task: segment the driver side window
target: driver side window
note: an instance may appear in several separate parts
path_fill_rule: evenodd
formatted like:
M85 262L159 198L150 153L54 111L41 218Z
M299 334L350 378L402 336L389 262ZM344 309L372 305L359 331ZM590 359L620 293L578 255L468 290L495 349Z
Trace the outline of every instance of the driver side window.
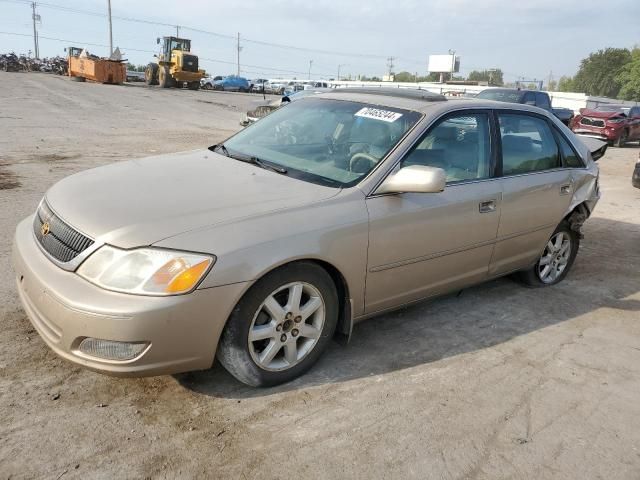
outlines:
M447 183L489 178L492 176L491 169L491 157L489 119L488 114L483 113L471 115L467 113L448 117L437 124L428 131L426 135L407 155L402 161L401 167L419 165L437 167L445 170Z

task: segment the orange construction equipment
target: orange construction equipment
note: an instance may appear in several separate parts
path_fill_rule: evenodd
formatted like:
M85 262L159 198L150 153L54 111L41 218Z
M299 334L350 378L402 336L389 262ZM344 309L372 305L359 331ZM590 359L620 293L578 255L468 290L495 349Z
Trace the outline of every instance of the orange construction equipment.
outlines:
M111 84L123 84L126 80L126 65L121 61L116 61L91 55L81 55L82 49L72 46L69 50L69 55L68 60L69 64L68 73L71 79L75 81L81 81L90 80L95 82Z

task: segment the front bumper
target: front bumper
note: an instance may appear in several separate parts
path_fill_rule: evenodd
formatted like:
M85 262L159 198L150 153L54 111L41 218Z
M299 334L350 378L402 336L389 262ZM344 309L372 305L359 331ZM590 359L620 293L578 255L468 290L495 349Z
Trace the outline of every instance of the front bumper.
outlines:
M213 362L218 341L227 318L247 286L246 282L195 291L186 295L166 297L139 296L106 291L84 280L76 274L57 267L44 255L36 243L32 230L33 216L20 223L16 230L12 254L19 296L30 321L48 346L61 357L93 370L113 375L128 376L162 375L209 368ZM77 350L81 341L87 337L124 342L146 342L151 345L138 357L125 361L109 360L86 356Z
M622 130L618 131L616 130L600 129L594 130L582 128L575 128L573 131L576 135L585 136L598 139L607 142L614 141L622 134Z

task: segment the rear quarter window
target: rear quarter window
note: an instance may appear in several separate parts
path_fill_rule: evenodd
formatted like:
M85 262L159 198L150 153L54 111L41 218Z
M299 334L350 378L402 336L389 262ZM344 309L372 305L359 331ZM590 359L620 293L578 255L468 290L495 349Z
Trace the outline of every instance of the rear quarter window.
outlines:
M576 153L572 146L569 143L561 134L557 133L558 140L564 161L565 167L570 168L582 168L585 166L582 160Z

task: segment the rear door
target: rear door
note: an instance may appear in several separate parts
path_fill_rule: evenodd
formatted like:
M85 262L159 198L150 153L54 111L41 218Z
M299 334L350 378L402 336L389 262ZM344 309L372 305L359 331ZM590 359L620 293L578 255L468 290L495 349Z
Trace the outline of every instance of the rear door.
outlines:
M501 201L501 180L495 177L495 151L490 132L491 114L487 111L466 111L448 115L435 124L403 159L399 166L424 165L443 168L447 175L447 185L442 193L405 193L390 195L372 195L366 200L370 218L370 228L365 312L371 313L456 289L486 279L498 227Z
M527 112L499 111L497 115L501 148L503 201L496 246L490 268L490 275L498 276L527 266L534 263L551 234L561 221L570 204L574 187L571 170L563 168L560 152L548 118Z

